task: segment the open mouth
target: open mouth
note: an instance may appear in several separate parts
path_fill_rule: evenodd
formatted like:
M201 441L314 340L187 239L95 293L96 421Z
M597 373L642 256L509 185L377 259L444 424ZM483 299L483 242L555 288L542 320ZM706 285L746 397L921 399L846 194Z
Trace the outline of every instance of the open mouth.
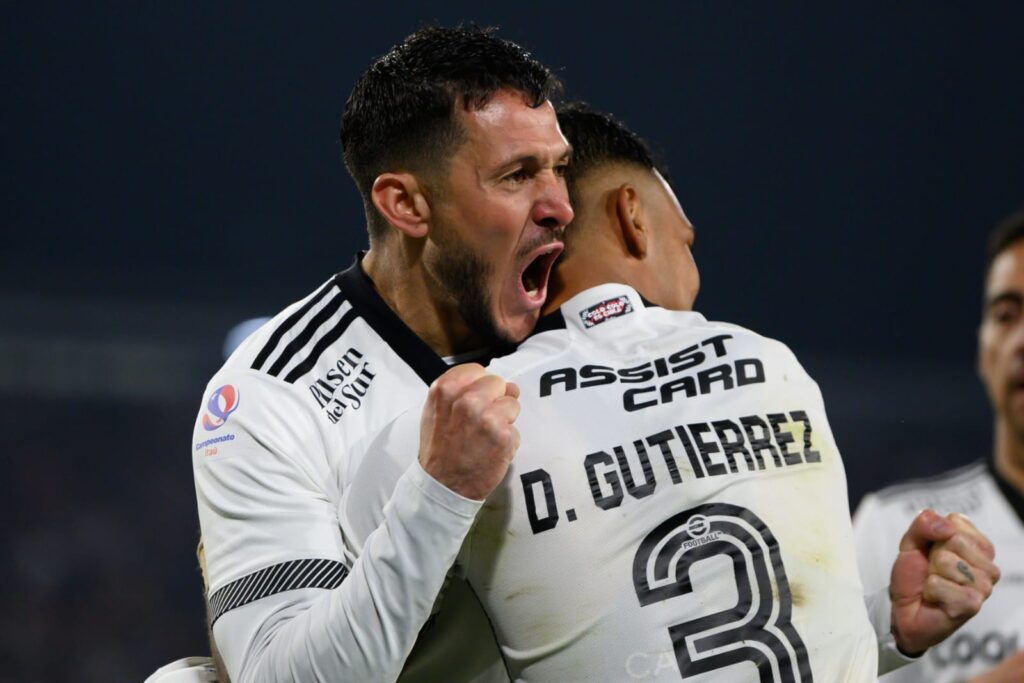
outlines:
M520 276L522 290L531 301L543 300L546 296L546 288L553 265L563 250L563 244L556 242L545 245L533 254L533 258L527 263Z

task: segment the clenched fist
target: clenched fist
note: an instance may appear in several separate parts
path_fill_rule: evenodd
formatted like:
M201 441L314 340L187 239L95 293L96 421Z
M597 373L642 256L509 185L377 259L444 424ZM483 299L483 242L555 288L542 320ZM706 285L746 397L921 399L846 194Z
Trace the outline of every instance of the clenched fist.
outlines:
M976 528L967 517L953 513L944 518L931 510L924 510L915 518L900 544L899 553L893 567L890 585L892 604L892 628L898 647L908 654L918 653L943 640L978 612L1001 575L993 560L995 552L990 540Z
M430 386L421 419L419 461L425 471L442 484L466 498L482 501L501 482L520 443L520 436L514 425L520 411L518 386L488 373L480 364L463 364L448 370Z

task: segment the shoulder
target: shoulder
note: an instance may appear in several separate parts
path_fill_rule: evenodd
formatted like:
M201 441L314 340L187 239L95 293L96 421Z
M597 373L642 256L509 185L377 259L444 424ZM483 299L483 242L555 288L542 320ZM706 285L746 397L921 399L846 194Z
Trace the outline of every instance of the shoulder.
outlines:
M246 370L260 372L288 383L294 382L306 365L317 361L312 355L324 339L340 336L350 324L355 315L352 305L341 289L335 275L305 297L293 303L265 323L241 342L225 363L223 370L236 372Z
M217 683L217 672L212 658L206 657L187 657L161 667L147 678L144 683Z
M512 352L507 355L496 357L488 363L488 371L508 379L513 379L517 376L527 374L532 369L540 365L554 362L571 350L570 334L563 326L537 330Z
M990 478L985 462L981 460L931 476L912 479L886 487L864 498L868 510L874 509L878 514L912 516L924 508L931 508L943 514L953 510L968 514L978 509L983 501L982 488Z

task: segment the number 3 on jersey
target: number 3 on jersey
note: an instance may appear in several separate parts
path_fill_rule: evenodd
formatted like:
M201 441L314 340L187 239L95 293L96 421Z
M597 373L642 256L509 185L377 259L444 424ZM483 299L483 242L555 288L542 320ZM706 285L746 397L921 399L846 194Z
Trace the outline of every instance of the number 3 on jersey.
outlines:
M731 558L738 595L737 604L732 608L677 624L668 628L681 676L684 678L750 660L757 668L760 683L811 683L813 679L805 646L791 622L791 594L777 542L762 520L745 508L722 503L701 505L670 517L646 536L639 547L633 563L633 581L641 607L693 592L690 573L695 562L716 556Z

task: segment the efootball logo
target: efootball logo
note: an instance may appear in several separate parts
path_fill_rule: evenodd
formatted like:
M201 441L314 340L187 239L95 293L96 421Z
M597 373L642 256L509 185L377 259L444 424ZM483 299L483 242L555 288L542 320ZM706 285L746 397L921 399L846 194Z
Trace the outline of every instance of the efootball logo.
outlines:
M615 298L603 301L580 312L579 314L584 325L588 329L611 318L627 314L633 312L633 307L627 296L623 295Z
M226 422L231 413L237 409L239 404L239 393L233 385L228 384L220 387L212 394L207 404L206 411L202 419L203 427L208 431L216 430Z

